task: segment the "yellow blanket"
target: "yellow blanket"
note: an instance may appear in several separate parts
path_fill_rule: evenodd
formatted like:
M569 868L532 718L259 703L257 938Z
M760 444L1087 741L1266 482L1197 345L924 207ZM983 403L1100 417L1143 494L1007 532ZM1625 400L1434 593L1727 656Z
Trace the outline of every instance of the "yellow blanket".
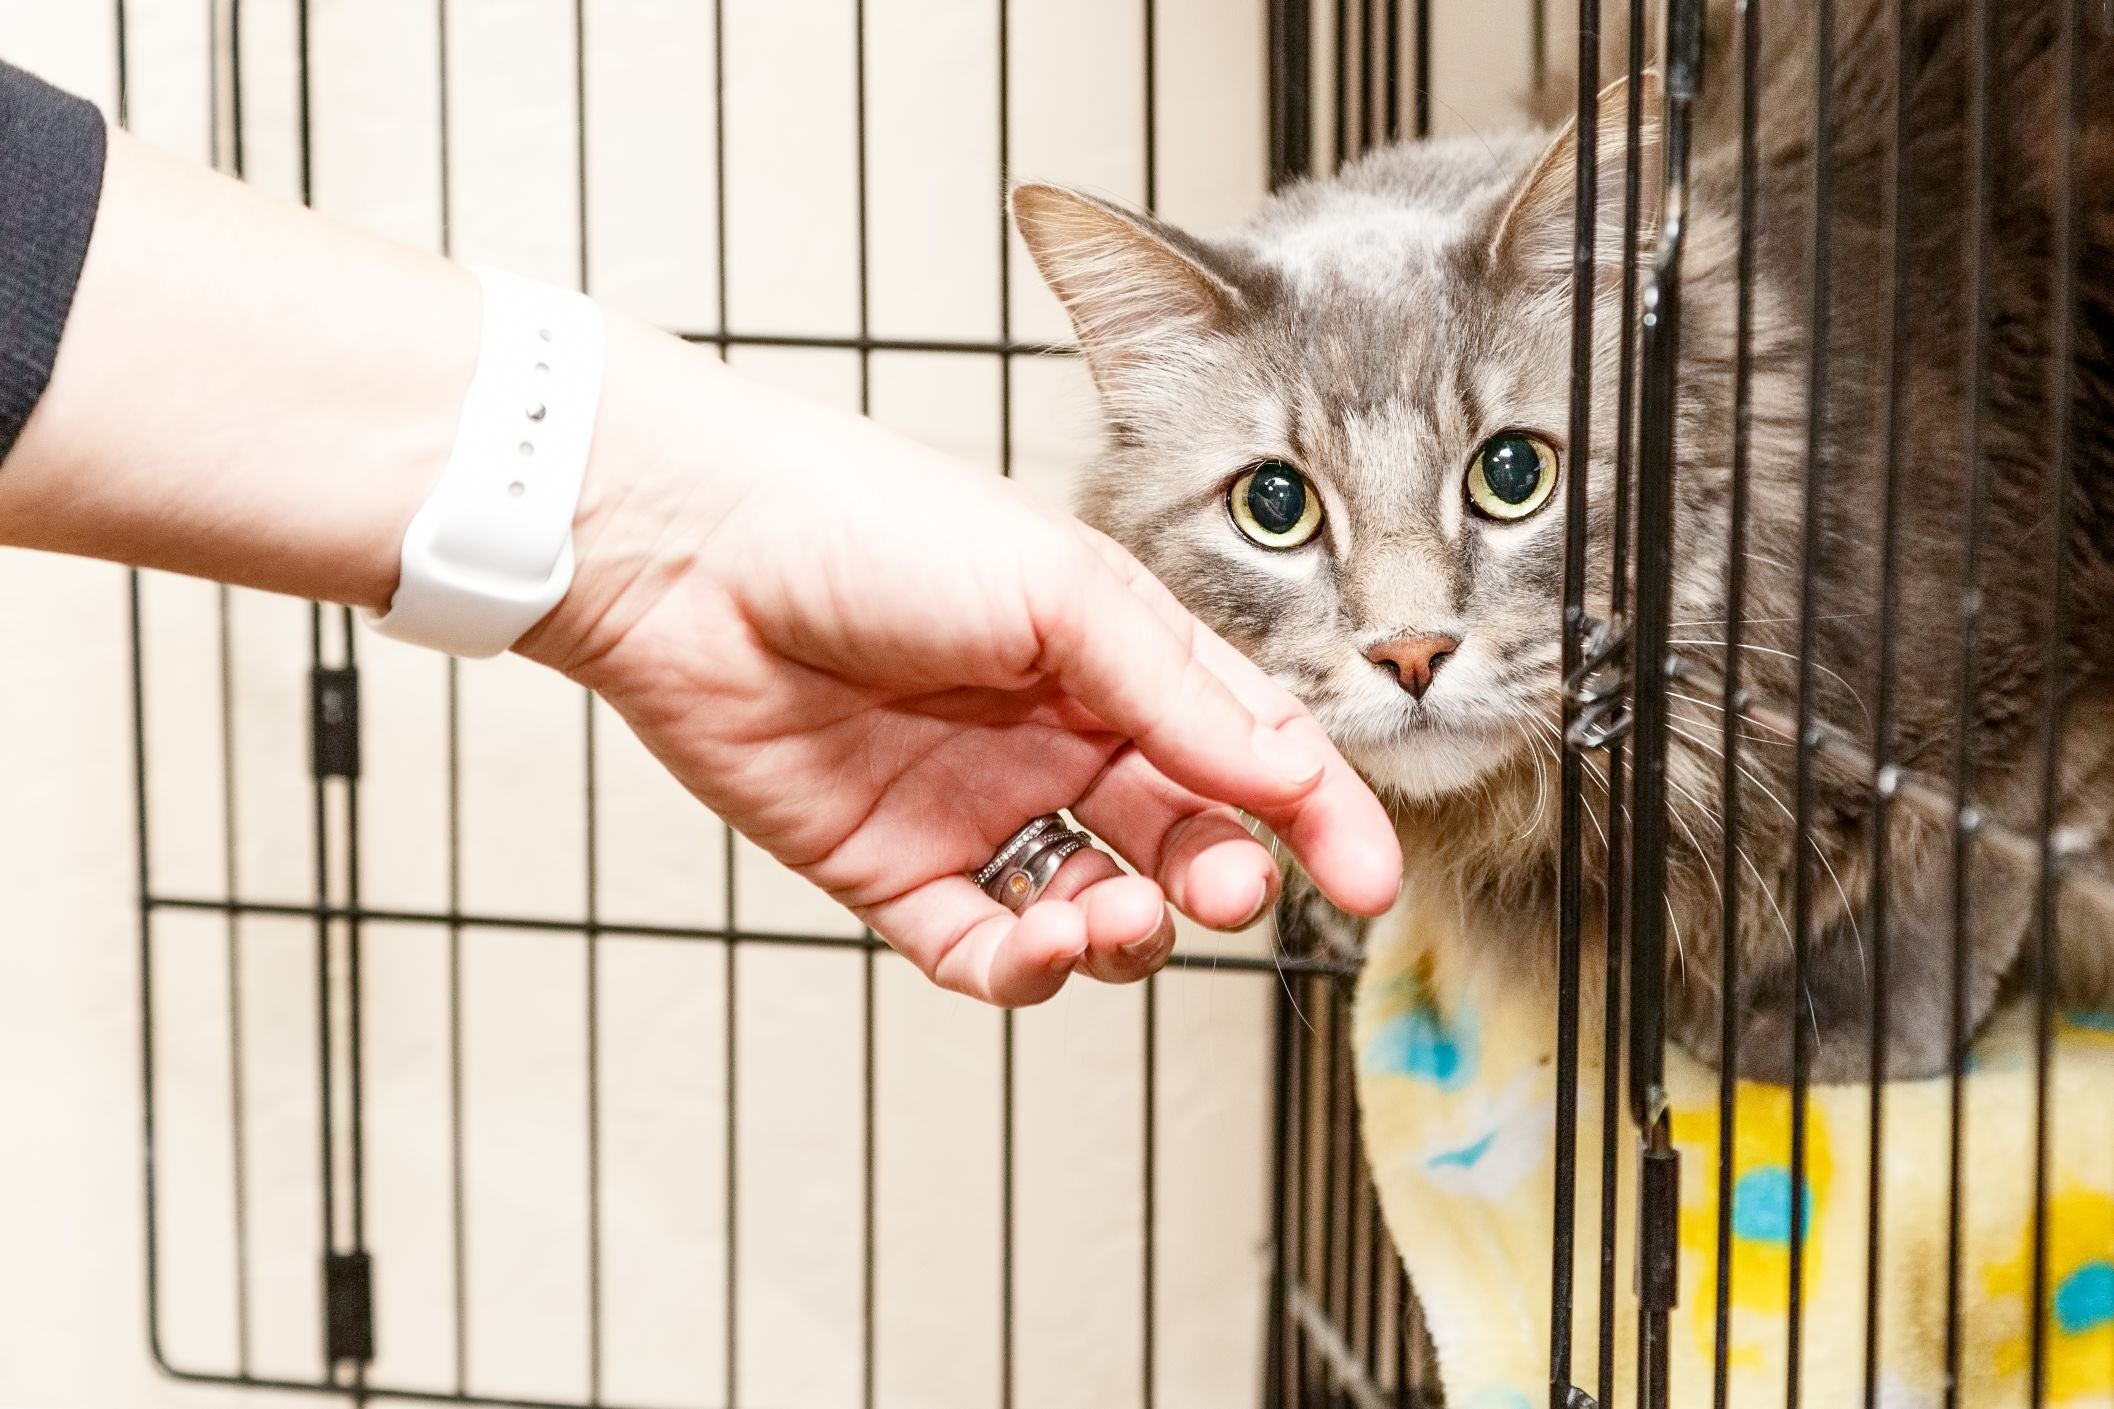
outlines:
M1494 936L1473 937L1407 902L1375 927L1357 998L1354 1036L1366 1145L1385 1215L1426 1311L1451 1409L1538 1409L1547 1403L1555 1087L1553 995L1520 979ZM2034 1122L2031 1012L2018 1007L1999 1015L1975 1047L1965 1088L1960 1405L1975 1409L2027 1404ZM2114 1015L2071 1012L2059 1018L2051 1092L2046 1321L2048 1404L2114 1407ZM1879 1403L1894 1409L1943 1404L1950 1082L1892 1082L1884 1097ZM1862 1086L1813 1088L1809 1098L1801 1402L1824 1409L1863 1405L1869 1096ZM1734 1166L1730 1403L1750 1409L1784 1403L1790 1206L1788 1091L1744 1084L1738 1093ZM1678 1409L1710 1404L1716 1300L1717 1074L1673 1049L1666 1060L1681 1167L1679 1299L1671 1320L1671 1404ZM1601 1036L1588 1010L1580 1071L1574 1383L1596 1389ZM1621 1128L1615 1403L1633 1403L1635 1129Z

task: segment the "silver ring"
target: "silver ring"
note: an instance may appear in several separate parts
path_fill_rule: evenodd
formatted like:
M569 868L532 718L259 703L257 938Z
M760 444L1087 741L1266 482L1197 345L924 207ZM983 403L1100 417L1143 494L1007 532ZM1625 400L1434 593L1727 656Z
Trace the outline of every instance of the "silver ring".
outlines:
M1090 845L1090 839L1083 833L1068 829L1058 814L1046 814L1030 821L1009 838L986 864L969 877L987 895L1018 915L1040 898L1067 858Z

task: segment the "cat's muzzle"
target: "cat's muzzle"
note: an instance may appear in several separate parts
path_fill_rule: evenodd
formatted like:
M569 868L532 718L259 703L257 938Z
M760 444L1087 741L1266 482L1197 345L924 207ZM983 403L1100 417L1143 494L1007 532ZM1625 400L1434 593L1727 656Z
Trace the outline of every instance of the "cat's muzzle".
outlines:
M1069 829L1060 815L1052 813L1035 818L1013 834L983 867L970 874L970 879L989 896L1018 915L1040 898L1068 857L1092 844L1088 835Z

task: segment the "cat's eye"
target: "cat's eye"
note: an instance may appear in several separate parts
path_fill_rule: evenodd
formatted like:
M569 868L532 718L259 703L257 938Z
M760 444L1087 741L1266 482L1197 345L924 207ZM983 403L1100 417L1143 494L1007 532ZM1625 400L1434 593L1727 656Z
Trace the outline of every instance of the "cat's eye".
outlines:
M1320 496L1301 472L1281 460L1266 460L1243 473L1232 485L1227 505L1236 526L1252 541L1273 549L1294 549L1312 540L1323 518Z
M1557 480L1557 455L1552 445L1524 432L1508 431L1491 438L1479 448L1469 466L1466 482L1467 495L1474 508L1487 517L1501 521L1517 521L1532 515L1550 499Z

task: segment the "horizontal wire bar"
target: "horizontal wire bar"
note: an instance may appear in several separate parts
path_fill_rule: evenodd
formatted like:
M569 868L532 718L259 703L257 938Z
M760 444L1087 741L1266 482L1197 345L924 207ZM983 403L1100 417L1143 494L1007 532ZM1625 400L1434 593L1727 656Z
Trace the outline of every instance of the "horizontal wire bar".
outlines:
M1013 357L1074 356L1078 349L1065 345L1006 340L988 341L787 334L745 333L726 331L683 331L676 334L687 342L720 346L768 347L863 352L899 352L956 354Z
M585 1409L585 1401L546 1400L513 1396L500 1397L444 1390L424 1390L367 1383L358 1387L327 1381L308 1381L244 1375L231 1375L182 1369L161 1361L158 1367L169 1377L182 1383L224 1386L243 1389L338 1396L472 1406L489 1406L493 1409ZM623 1404L597 1399L595 1409L632 1409Z
M448 910L418 911L149 894L143 899L147 910L173 910L219 914L459 928L505 929L576 936L592 934L634 938L774 944L813 948L838 948L850 952L892 949L878 936L831 936L807 933L762 931L725 927L686 927L602 920L595 921L485 914ZM1171 955L1169 968L1246 973L1314 973L1342 977L1355 976L1358 966L1348 959L1321 956L1263 956L1205 951Z

